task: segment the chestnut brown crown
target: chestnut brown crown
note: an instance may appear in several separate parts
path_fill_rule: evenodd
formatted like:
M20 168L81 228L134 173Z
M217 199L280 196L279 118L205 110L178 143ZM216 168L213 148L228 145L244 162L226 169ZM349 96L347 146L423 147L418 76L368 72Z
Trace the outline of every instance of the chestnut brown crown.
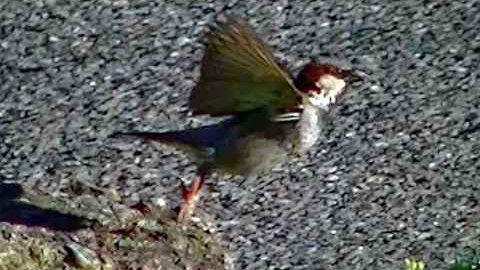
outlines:
M330 105L334 104L340 95L344 92L347 78L351 77L352 71L341 69L330 64L318 64L311 62L304 67L300 72L294 82L297 89L307 94L308 97L311 104L322 109L327 110Z
M352 71L339 68L330 64L317 64L314 62L310 62L300 71L295 80L294 83L298 90L307 93L311 91L315 91L320 92L321 89L318 87L317 83L320 79L326 75L330 75L334 77L339 79L346 80L352 75Z

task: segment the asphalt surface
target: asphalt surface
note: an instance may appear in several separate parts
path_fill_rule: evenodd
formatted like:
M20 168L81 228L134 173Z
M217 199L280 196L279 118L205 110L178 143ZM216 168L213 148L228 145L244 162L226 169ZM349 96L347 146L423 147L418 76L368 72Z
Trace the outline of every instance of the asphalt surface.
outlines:
M141 200L174 208L179 204L179 176L189 180L195 168L184 156L170 149L134 141L114 140L108 137L116 131L137 130L164 130L206 124L209 118L191 118L186 107L189 92L195 84L204 47L202 38L218 14L229 12L246 18L294 74L310 59L329 60L363 71L364 81L349 86L349 92L332 112L331 124L312 153L257 179L214 176L207 181L211 189L199 211L200 219L208 220L221 236L238 269L400 269L405 258L424 259L432 269L439 269L460 251L480 247L480 160L480 85L478 81L480 57L480 1L306 1L186 1L54 1L7 1L0 2L0 179L18 182L54 196L71 197L74 204L82 205L82 187L85 183L117 191L125 204Z

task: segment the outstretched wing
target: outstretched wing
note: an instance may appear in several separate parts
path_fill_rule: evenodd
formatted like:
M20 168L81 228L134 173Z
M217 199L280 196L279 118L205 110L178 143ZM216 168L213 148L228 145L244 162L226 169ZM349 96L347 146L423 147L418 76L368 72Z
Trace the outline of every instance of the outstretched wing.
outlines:
M205 56L202 63L200 79L197 85L193 90L190 97L190 106L194 114L209 114L214 116L235 114L245 112L264 107L269 107L273 109L294 107L298 104L298 97L297 92L287 72L276 63L272 54L267 48L256 36L252 30L244 20L230 18L227 22L214 29L210 35Z

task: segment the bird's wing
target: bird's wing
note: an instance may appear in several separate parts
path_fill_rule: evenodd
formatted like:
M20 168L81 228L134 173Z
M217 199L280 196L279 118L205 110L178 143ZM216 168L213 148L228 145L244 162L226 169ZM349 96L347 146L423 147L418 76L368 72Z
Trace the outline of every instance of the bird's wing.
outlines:
M209 114L213 116L230 115L253 110L264 107L269 107L274 109L295 107L298 103L299 94L287 72L276 63L272 54L245 21L238 19L230 18L226 23L222 24L213 30L209 38L206 53L202 61L200 80L190 95L190 106L194 114Z

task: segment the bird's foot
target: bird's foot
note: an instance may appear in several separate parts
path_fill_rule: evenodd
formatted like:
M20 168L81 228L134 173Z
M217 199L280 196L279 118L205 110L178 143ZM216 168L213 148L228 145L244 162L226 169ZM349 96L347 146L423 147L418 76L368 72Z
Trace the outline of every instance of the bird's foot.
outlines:
M204 179L203 175L196 175L193 181L191 189L189 190L182 184L181 189L183 202L179 213L177 217L177 221L181 223L188 221L193 213L197 203L201 195L203 189L204 183Z

